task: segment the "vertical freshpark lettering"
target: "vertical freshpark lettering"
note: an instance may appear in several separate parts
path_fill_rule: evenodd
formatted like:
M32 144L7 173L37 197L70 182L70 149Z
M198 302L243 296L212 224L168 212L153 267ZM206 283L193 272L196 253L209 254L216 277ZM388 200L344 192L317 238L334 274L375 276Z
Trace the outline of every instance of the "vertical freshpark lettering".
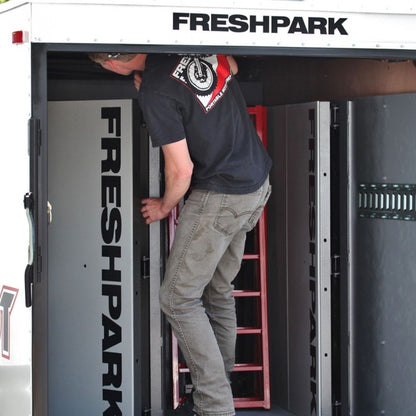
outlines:
M102 398L107 408L103 412L104 416L123 415L121 410L123 381L122 374L122 354L118 349L122 342L122 328L117 321L120 319L122 311L122 290L121 286L122 272L118 267L123 253L119 244L122 234L121 192L122 192L120 171L122 162L121 157L121 107L106 107L101 109L101 119L107 121L106 137L101 137L101 149L103 156L101 162L101 230L102 245L101 249L103 265L101 272L101 295L104 299L105 309L100 317L103 330L102 347L102 367L104 371L102 375Z

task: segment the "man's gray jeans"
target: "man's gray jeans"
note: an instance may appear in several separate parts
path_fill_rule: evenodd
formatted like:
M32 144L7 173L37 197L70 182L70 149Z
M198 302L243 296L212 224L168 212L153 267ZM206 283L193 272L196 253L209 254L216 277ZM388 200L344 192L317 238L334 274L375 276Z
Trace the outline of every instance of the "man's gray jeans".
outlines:
M236 317L232 282L239 271L245 246L246 233L254 228L269 197L271 189L268 178L263 186L253 193L241 195L221 194L210 191L194 190L188 198L180 215L167 265L166 273L160 292L161 307L172 327L190 371L194 390L194 410L201 416L230 416L235 414L229 376L235 363Z

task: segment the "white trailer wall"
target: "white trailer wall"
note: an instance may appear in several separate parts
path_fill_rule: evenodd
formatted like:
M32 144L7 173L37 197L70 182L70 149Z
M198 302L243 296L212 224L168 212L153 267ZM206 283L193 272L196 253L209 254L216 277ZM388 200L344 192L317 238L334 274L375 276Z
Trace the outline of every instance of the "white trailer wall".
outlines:
M255 2L244 0L237 2L211 1L208 8L205 1L191 2L156 1L150 2L126 0L122 3L107 1L92 1L85 3L76 1L52 2L38 0L32 2L33 22L31 36L32 42L53 43L76 43L132 45L191 45L200 47L213 46L301 48L369 49L416 50L416 8L410 0L400 0L393 3L385 1L370 4L364 1L334 1L320 0L288 1L266 0Z
M31 310L25 308L23 279L27 256L28 227L22 203L23 194L29 190L28 121L31 116L31 46L38 45L68 51L83 45L91 50L117 46L126 48L154 47L162 44L161 51L217 50L224 49L250 54L283 54L339 56L405 56L416 51L416 9L412 0L380 1L372 3L355 0L345 1L313 0L295 1L261 0L255 3L247 0L234 1L212 0L209 5L202 1L140 1L126 0L117 3L107 0L83 2L79 1L11 0L0 6L0 45L2 55L0 69L0 136L3 146L0 167L3 199L0 205L0 228L3 236L0 246L0 340L3 351L0 357L0 413L17 415L30 413L31 403L30 371L31 367ZM12 44L12 32L21 30L26 41L22 44ZM39 106L45 105L46 95L35 99ZM38 383L38 390L45 383Z
M28 31L30 21L29 8L24 5L8 11L6 19L0 7L0 47L1 53L0 78L0 138L2 151L0 157L1 196L0 213L0 343L1 347L0 362L0 415L28 415L31 411L31 311L25 307L24 273L28 258L28 225L23 205L23 196L29 189L28 122L31 116L31 65L29 44L12 44L12 32L16 30Z

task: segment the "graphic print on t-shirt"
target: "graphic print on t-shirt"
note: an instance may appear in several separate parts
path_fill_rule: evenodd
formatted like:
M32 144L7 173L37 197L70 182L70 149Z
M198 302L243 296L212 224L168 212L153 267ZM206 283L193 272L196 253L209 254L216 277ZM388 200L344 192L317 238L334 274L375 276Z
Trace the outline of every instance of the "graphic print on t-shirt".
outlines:
M172 78L180 82L190 89L207 114L223 96L228 88L228 84L232 77L229 64L225 55L213 55L203 58L188 56L182 57L171 73Z

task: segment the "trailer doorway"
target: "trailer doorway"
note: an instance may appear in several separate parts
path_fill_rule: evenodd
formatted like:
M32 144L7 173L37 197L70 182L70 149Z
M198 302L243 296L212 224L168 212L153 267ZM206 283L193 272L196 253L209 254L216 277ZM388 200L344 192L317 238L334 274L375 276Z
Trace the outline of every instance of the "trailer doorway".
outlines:
M285 125L278 121L292 111L298 114L305 112L305 131L311 129L310 111L319 108L319 104L305 105L300 103L327 102L325 122L331 132L331 116L334 126L339 123L340 117L330 104L362 96L414 92L416 88L413 62L409 60L396 61L321 57L235 56L240 65L239 76L248 105L262 105L269 108L269 148L275 163L273 178L274 192L268 208L268 234L269 270L277 271L276 276L269 278L269 313L270 355L272 414L280 416L293 414L301 416L314 413L312 402L314 392L309 374L306 388L299 385L299 376L292 364L296 354L291 345L291 331L305 333L306 345L310 346L310 317L308 304L305 314L295 305L306 298L310 300L310 275L302 289L288 288L293 282L288 265L290 255L306 261L311 260L309 235L305 235L293 240L293 248L289 249L291 224L299 223L295 216L291 223L288 217L288 198L294 196L293 208L300 208L308 223L311 206L309 196L299 204L296 200L304 192L310 192L309 182L304 183L305 188L300 188L296 181L286 182L292 172L289 167L296 164L297 148L287 154L287 142L278 132ZM338 241L339 253L329 253L329 267L335 262L334 273L345 273L339 288L335 288L334 298L338 301L330 305L329 316L336 317L329 325L333 336L331 341L332 361L330 368L330 385L326 387L328 394L325 411L318 403L316 414L335 415L348 414L350 406L359 409L361 405L351 403L354 390L351 369L351 352L348 346L348 336L351 326L348 270L341 257L349 248L347 209L338 201L348 204L348 195L346 171L348 167L348 148L342 147L331 155L329 147L325 152L333 166L338 166L339 170L327 171L328 178L340 178L335 183L340 185L340 196L332 191L333 199L327 199L336 218L340 217L344 220L333 219L332 238ZM48 101L102 100L123 99L134 100L135 92L129 80L103 72L88 61L84 52L55 52L48 53L46 64L48 72L47 83ZM168 350L162 350L159 362L145 359L149 349L153 347L141 333L137 344L143 346L141 359L145 366L143 372L136 374L135 396L138 408L145 412L152 408L152 413L158 414L169 408L171 384ZM150 251L164 259L166 251L166 234L162 228L152 231ZM150 154L148 171L156 172L159 168L159 160L156 154ZM311 355L302 358L302 371L310 372ZM151 316L157 308L154 303L146 320L157 322L160 317ZM164 264L162 260L149 266L152 273ZM306 146L306 165L309 170L311 151ZM346 136L338 131L334 137L346 143ZM162 324L161 330L167 345L167 329ZM158 329L145 328L151 338ZM54 368L49 368L50 383L53 383ZM331 254L340 255L341 260L331 259ZM306 142L311 138L308 132L305 138ZM329 286L323 286L322 290L330 290ZM278 193L281 188L285 190L283 195ZM338 107L346 110L347 104ZM152 290L144 287L143 292ZM297 110L294 104L300 104Z

